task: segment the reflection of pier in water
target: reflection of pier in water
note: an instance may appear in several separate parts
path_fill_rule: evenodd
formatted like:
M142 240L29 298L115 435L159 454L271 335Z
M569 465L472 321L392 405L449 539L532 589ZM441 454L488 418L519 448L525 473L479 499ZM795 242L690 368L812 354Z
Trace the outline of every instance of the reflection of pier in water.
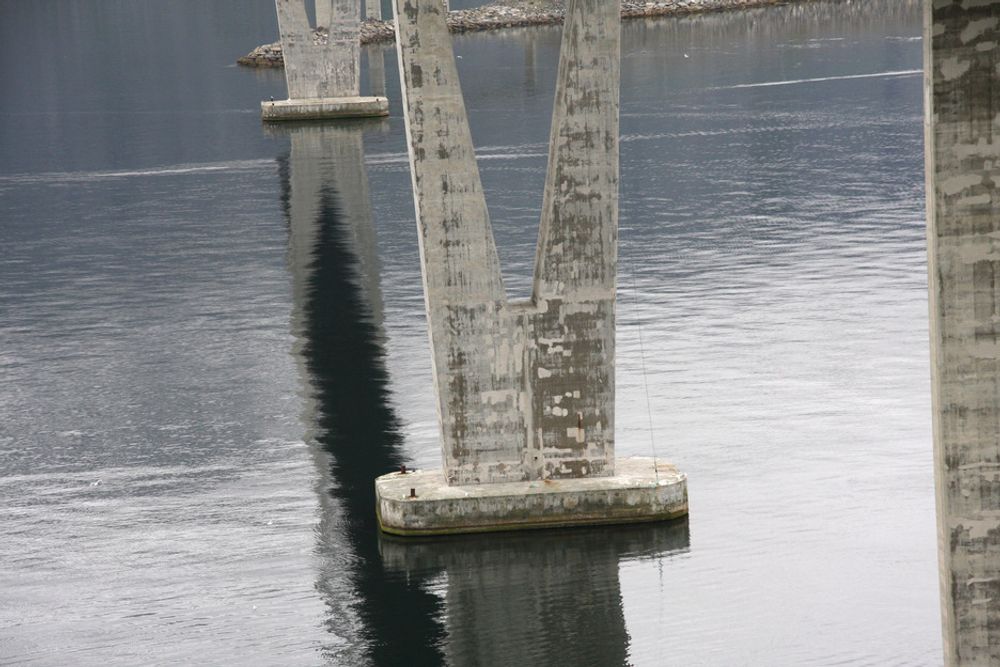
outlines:
M282 192L289 228L288 264L292 282L294 350L303 382L305 436L317 464L321 513L317 525L318 588L328 607L327 627L333 637L323 652L339 664L367 660L374 664L541 664L557 659L566 664L619 665L627 663L628 643L618 573L621 561L664 556L688 548L687 522L597 530L571 530L476 536L404 544L379 535L374 514L373 478L405 462L399 425L389 400L374 224L363 158L362 132L380 123L359 121L348 124L283 126L273 131L289 135L291 150L281 169ZM512 627L509 642L493 643L488 627ZM441 598L436 591L443 574L447 580Z
M289 228L288 261L293 293L292 329L296 339L293 352L300 366L305 406L302 423L319 472L317 488L321 511L317 528L318 588L328 607L327 626L332 636L324 655L338 664L366 660L374 664L440 664L440 603L421 579L394 577L384 571L377 548L372 479L404 462L398 424L388 400L375 237L362 144L363 128L378 127L377 121L344 124L283 126L274 131L289 134L292 150L282 166L282 192Z
M381 552L387 568L421 579L445 575L445 627L448 638L445 651L449 665L628 665L629 637L625 622L618 571L621 561L652 559L687 551L690 542L687 518L669 523L515 533L471 535L422 541L381 536ZM496 628L504 628L505 641L496 641Z

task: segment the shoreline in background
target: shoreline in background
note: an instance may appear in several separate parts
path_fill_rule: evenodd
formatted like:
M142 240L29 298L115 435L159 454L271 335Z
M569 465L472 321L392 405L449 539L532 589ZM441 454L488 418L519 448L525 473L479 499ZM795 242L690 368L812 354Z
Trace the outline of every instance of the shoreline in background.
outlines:
M564 16L564 0L495 0L483 6L471 9L451 11L447 19L451 33L473 32L518 27L561 24ZM644 2L633 0L622 0L622 19L628 19L733 10L806 1L802 0L659 0ZM239 58L237 64L250 67L284 67L280 41L259 46L246 55ZM368 44L393 41L395 37L392 22L386 20L366 19L361 22L360 39L361 44ZM327 31L318 27L315 33L315 40L322 43L327 37Z

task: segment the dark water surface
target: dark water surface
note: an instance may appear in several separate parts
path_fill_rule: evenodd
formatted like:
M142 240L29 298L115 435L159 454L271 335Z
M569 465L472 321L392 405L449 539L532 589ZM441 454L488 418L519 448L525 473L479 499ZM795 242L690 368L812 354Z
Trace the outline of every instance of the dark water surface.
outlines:
M0 1L0 663L43 665L225 664L284 665L931 665L940 664L931 454L922 179L920 11L916 0L816 2L757 11L626 23L623 38L621 255L618 345L618 451L629 456L657 452L690 474L691 517L681 524L402 543L377 536L370 480L398 465L437 466L440 454L394 55L386 51L393 116L385 121L263 129L258 100L285 96L282 73L235 68L234 58L276 35L271 0ZM456 49L509 292L527 295L536 240L559 30L549 28L460 36Z

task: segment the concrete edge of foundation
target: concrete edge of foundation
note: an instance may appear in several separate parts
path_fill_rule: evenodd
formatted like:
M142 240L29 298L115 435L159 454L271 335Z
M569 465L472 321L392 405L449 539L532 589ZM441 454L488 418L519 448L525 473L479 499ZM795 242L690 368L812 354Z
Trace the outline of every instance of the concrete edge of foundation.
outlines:
M387 97L347 97L345 98L296 99L261 102L262 121L287 121L389 116L389 106Z
M632 458L617 461L615 476L504 483L473 486L448 486L440 470L388 474L375 479L377 519L382 532L398 536L431 536L600 525L669 521L688 515L687 478L669 463L657 461L655 473L651 458Z

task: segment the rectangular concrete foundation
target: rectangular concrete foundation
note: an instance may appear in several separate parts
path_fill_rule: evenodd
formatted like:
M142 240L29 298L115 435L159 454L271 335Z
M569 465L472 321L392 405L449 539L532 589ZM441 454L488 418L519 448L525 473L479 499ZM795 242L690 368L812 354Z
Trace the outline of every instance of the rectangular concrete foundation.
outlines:
M294 99L275 101L265 101L261 103L262 119L266 121L288 121L387 116L389 112L388 101L386 97L346 97L342 98Z
M686 515L688 511L686 477L670 463L657 461L655 475L652 458L627 458L617 462L615 476L500 483L464 486L449 486L440 470L388 474L375 479L377 511L380 528L387 533L406 536L437 535L607 524L618 524L669 520Z

